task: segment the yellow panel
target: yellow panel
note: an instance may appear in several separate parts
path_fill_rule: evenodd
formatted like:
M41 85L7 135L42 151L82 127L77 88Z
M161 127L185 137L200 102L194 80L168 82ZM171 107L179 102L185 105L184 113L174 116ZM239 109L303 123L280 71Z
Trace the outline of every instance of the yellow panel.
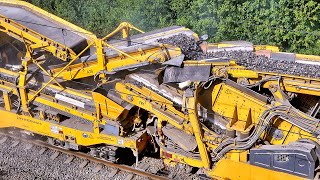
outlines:
M76 139L76 143L80 145L87 146L98 144L107 144L122 147L127 147L133 149L139 148L137 147L143 145L138 143L145 143L143 139L146 139L146 134L142 133L140 137L135 138L127 138L116 136L110 135L98 134L91 132L82 131L78 130L41 120L36 119L28 116L21 115L17 115L13 112L9 112L0 110L0 116L5 117L0 120L0 128L10 127L14 127L19 128L33 132L42 135L48 136L62 140L65 140L65 135L73 135ZM59 130L59 132L54 131L54 129ZM84 136L84 132L88 136L86 137ZM139 149L142 150L142 148Z
M227 43L218 43L218 48L232 47L237 46L239 45Z
M260 116L265 109L265 103L254 98L249 96L249 95L238 90L230 86L223 84L225 85L222 85L220 90L216 98L213 102L213 111L219 114L228 118L232 119L234 116L235 107L237 106L238 113L238 117L240 121L247 121L247 116L250 109L251 109L251 114L253 122L253 123L257 123L257 120L258 122ZM214 93L213 96L214 98Z
M315 61L319 62L320 60L320 56L310 55L300 54L296 54L296 59L298 59L310 61Z
M271 50L273 52L279 52L280 51L278 47L277 46L265 45L254 45L254 49L255 51L262 50Z
M305 178L303 178L282 172L274 171L267 169L251 165L247 163L236 162L228 159L222 159L216 164L214 169L213 170L208 172L212 178L217 179L221 179L242 180L280 180L278 179L285 180L289 179L292 180L301 180Z
M191 166L196 167L202 168L203 166L203 164L201 160L200 159L196 159L189 157L184 156L179 154L173 153L169 151L166 151L162 149L160 149L160 157L165 158L167 162L173 162L187 164ZM170 154L171 156L172 157L168 157L163 154Z
M232 77L239 78L243 78L241 77L248 78L258 78L258 73L250 70L238 69L230 68L229 70L228 68L228 72Z
M108 98L98 93L92 92L92 93L96 107L97 107L99 103L100 106L102 115L105 116L110 119L115 120L116 120L125 109L121 106L116 103Z

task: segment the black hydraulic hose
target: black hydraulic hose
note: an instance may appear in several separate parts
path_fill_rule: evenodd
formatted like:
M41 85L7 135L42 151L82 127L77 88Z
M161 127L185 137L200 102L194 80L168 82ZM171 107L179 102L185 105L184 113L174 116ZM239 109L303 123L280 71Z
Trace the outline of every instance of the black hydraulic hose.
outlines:
M270 124L272 120L276 117L280 117L289 122L297 124L299 126L301 123L295 118L284 113L289 111L291 107L285 105L281 105L281 106L274 107L267 110L262 114L260 119L259 124L261 124L261 127L256 127L253 133L248 137L240 140L230 139L220 144L214 151L214 156L212 159L213 161L217 161L224 156L224 154L231 150L245 150L251 147L257 140L265 130ZM310 132L311 132L311 130L305 127L303 128ZM294 118L294 121L290 120Z
M248 142L240 142L239 145L235 145L239 142L235 141L231 142L224 148L219 152L217 153L215 150L214 155L215 155L212 159L213 162L215 162L221 159L225 154L231 150L245 150L251 147L257 140L263 132L267 126L271 121L275 115L271 114L267 117L267 118L264 124L267 124L263 126L262 127L251 139L250 138Z
M15 79L16 91L17 91L18 101L18 106L16 112L17 113L19 113L21 106L21 100L20 93L18 87L18 80L20 76L19 74Z
M244 85L246 86L244 87L253 88L251 87L261 86L262 83L272 80L278 80L281 78L277 77L272 77L264 79L263 79L253 84Z
M313 121L317 126L320 120L312 117L305 118L302 116L300 111L290 106L282 105L270 109L265 111L261 116L259 123L263 121L261 127L256 127L249 137L241 140L229 139L218 146L213 152L214 156L211 161L217 161L222 158L225 154L231 150L245 150L251 147L257 140L269 125L274 117L278 116L284 120L293 124L310 133L313 133L313 136L317 136L320 133L318 129L310 124L310 121ZM266 113L269 115L265 117Z
M267 110L261 115L260 120L257 127L254 130L250 135L249 137L239 140L237 141L241 142L246 141L253 138L254 134L256 134L256 132L258 129L258 128L262 122L265 118L265 117L270 111L274 110L279 107L274 107L272 108L271 108ZM235 142L235 139L232 138L228 139L228 140L221 143L220 144L214 151L217 153L220 151L226 146Z

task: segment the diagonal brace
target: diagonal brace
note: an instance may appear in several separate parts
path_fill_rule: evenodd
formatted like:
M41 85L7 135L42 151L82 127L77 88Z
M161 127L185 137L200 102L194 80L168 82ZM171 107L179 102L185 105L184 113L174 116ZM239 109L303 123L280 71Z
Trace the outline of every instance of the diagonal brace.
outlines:
M76 60L90 47L95 43L94 41L92 42L84 49L73 59L65 66L56 74L43 86L35 93L33 97L29 99L28 103L29 103L34 100L37 95L45 88L53 81L67 68Z
M41 65L37 63L38 62L34 60L33 63L37 65L43 72L45 72L46 75L52 78L52 77ZM60 87L64 89L64 88L55 78L54 80L58 85Z

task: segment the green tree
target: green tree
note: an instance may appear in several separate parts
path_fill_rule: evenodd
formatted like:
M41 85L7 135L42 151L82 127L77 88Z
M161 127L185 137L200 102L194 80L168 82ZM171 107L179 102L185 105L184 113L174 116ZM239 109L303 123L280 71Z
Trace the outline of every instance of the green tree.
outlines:
M314 0L206 0L137 0L133 1L115 0L28 0L28 1L42 8L95 33L99 36L105 35L112 31L121 21L128 21L138 27L147 31L172 25L178 25L185 26L193 30L199 34L208 34L210 37L209 41L214 42L228 40L245 40L250 41L256 44L267 44L276 45L286 51L313 54L320 54L319 26L320 8L320 4Z

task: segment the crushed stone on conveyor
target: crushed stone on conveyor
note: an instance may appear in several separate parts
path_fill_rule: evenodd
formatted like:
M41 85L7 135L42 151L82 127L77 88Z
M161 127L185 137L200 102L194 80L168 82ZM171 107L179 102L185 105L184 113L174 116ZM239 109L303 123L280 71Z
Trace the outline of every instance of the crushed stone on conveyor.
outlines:
M270 72L275 73L284 74L314 78L320 78L320 66L316 65L305 64L293 62L292 61L280 60L276 60L270 59L265 56L257 55L253 53L255 52L245 51L222 51L220 52L209 53L204 56L209 58L216 57L227 57L233 59L235 59L237 64L244 66L251 70L265 72Z
M290 61L282 60L274 60L262 55L257 55L253 52L249 51L223 51L213 52L205 54L197 44L195 39L183 34L178 34L180 35L175 35L169 38L157 40L161 43L164 43L179 47L185 55L186 59L193 60L197 60L207 58L211 58L226 57L235 60L238 65L244 66L249 69L255 71L267 72L274 73L284 74L314 78L320 78L320 66L316 65L304 64Z
M202 56L202 51L200 47L196 43L195 39L184 34L177 34L179 35L174 35L168 38L163 38L158 40L158 42L165 44L169 44L170 45L179 47L184 55L185 55L185 58L190 59L197 59L197 57Z

